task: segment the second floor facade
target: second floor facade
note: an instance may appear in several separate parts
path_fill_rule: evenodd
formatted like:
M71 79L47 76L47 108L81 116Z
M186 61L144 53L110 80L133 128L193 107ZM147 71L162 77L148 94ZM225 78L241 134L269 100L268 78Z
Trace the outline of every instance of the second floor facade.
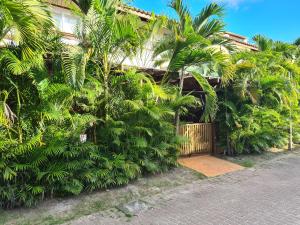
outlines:
M51 13L55 24L58 29L63 35L63 42L67 44L74 45L78 44L78 40L76 40L75 34L77 25L80 23L80 18L73 14L72 10L70 10L70 0L46 0L49 4ZM141 68L149 68L165 70L167 65L162 65L157 68L153 59L153 55L154 43L163 37L163 32L157 34L145 44L142 50L137 53L134 57L130 58L126 58L123 63L124 66L136 67ZM243 36L229 32L225 32L224 37L230 40L238 49L245 50L256 51L258 50L256 46L248 43L247 38ZM152 13L140 9L125 6L119 9L122 12L130 13L136 15L144 21L148 21L152 17Z

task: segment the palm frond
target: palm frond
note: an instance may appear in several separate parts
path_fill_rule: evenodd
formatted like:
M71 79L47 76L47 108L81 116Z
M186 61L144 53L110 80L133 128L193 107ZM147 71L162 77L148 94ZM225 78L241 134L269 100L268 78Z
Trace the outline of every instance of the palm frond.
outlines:
M196 32L201 35L205 37L208 37L214 34L222 32L225 25L218 19L214 19L214 17L222 17L224 14L224 8L215 3L211 3L203 9L202 10L196 18L194 19L193 26Z
M205 78L199 74L195 73L192 73L193 76L201 87L204 92L205 96L205 101L204 112L201 119L202 120L206 122L213 121L216 115L218 108L218 100L217 95L214 89L209 83L206 78Z
M187 7L185 6L183 1L181 0L172 0L169 6L174 9L178 16L180 20L180 22L181 30L183 31L185 30L186 22L186 21L189 16L190 19L190 13Z

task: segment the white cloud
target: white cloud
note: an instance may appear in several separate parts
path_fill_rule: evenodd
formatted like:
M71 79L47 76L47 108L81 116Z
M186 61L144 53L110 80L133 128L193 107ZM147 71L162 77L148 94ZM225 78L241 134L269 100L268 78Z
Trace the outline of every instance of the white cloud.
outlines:
M240 4L244 3L248 2L247 3L255 2L258 0L211 0L211 1L223 4L225 4L232 7L237 8L241 5Z

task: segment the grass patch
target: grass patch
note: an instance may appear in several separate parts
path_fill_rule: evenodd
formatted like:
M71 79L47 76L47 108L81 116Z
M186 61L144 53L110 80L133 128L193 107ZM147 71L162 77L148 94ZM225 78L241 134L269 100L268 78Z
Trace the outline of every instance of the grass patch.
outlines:
M199 172L194 172L196 177L201 180L204 179L208 178L203 174Z
M184 168L186 169L184 170L189 170L193 175L194 177L200 179L198 180L203 180L207 178L207 176L206 176L202 173L196 171L186 167L181 167Z
M239 163L239 164L244 167L249 168L254 167L255 163L253 161L249 160L245 160Z
M108 208L109 207L109 203L108 205L105 201L101 200L94 202L92 205L92 210L89 211L95 211L93 210L98 211L102 211Z
M0 224L5 224L7 220L7 217L4 211L0 209Z
M44 218L41 223L47 225L57 225L65 223L69 221L71 221L71 220L76 218L76 215L71 215L64 217L55 217L50 215L50 216Z

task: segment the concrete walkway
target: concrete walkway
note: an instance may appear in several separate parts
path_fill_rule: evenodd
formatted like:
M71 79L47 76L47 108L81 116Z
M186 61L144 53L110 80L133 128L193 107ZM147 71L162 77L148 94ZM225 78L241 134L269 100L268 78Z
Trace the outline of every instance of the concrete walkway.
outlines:
M110 209L105 212L89 215L75 220L67 224L96 224L111 225L120 224L124 225L128 224L145 225L249 225L300 225L300 154L289 154L268 162L256 169L247 169L222 176L182 186L160 194L143 199L153 208L141 212L138 216L130 217L123 215L115 209Z
M208 155L199 155L201 156L196 156L181 158L177 161L183 166L186 167L201 173L208 177L213 177L223 175L227 173L238 171L243 169L243 167L237 164L232 163L228 161L221 159Z

